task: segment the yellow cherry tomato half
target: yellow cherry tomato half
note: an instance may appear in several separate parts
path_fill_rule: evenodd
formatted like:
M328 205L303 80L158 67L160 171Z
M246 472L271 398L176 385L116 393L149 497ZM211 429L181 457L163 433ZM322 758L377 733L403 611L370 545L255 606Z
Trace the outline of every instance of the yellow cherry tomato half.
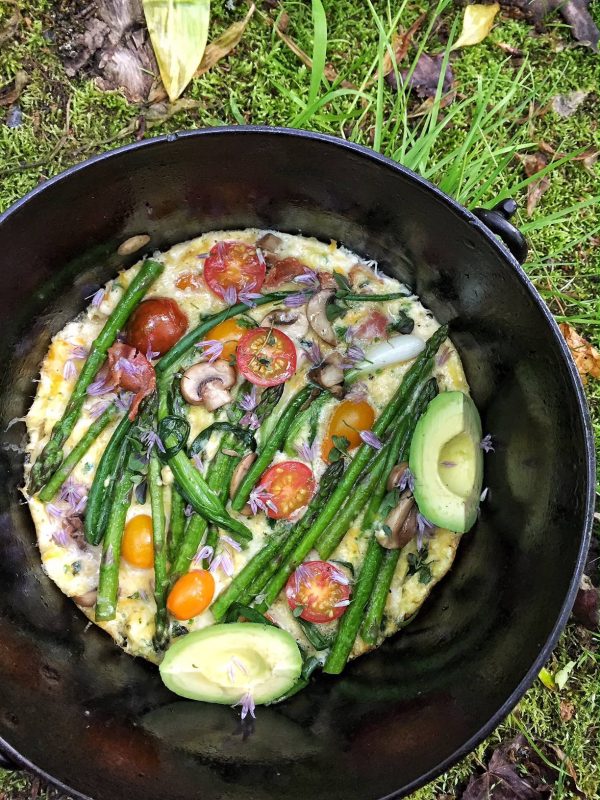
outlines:
M168 595L167 607L172 616L179 620L188 620L202 613L211 603L215 589L215 584L213 574L206 570L195 570L182 575L176 582Z
M229 362L231 357L236 351L238 342L243 335L248 331L248 327L240 324L238 320L234 318L230 318L218 324L207 333L206 339L219 341L223 343L223 350L220 357Z
M322 458L328 462L330 452L334 448L333 436L343 437L348 440L348 450L361 444L360 431L370 430L375 418L375 411L367 401L342 400L335 408L329 421L327 431L322 444Z
M142 514L129 519L125 527L121 548L121 555L130 565L139 568L152 568L154 561L153 532L152 519L150 515Z

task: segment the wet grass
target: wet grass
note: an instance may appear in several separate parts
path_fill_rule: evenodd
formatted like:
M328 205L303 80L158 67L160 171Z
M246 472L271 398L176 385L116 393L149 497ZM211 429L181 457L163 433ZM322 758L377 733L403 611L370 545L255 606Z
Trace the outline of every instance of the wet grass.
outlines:
M327 37L321 20L314 40L310 5L302 0L283 0L273 13L260 5L235 53L189 87L185 95L198 105L165 120L148 120L148 136L188 128L236 123L295 125L350 138L378 149L427 175L467 205L492 203L501 194L511 194L520 202L519 223L528 236L532 253L525 268L558 320L569 322L598 345L600 333L600 165L573 159L552 168L549 187L530 218L526 215L525 175L513 154L546 146L558 154L600 150L600 58L574 44L558 18L551 19L545 34L536 36L527 24L502 17L486 42L451 56L459 96L450 108L431 109L424 118L407 118L415 108L383 82L371 82L398 11L405 28L431 4L327 1ZM0 109L0 211L50 175L92 154L132 140L129 130L144 109L129 105L120 92L103 93L87 78L68 81L57 58L53 38L53 4L48 0L21 0L22 19L16 36L0 50L0 87L25 69L30 80L19 101L24 121L15 129L3 124ZM577 776L579 789L589 798L600 798L599 639L572 624L562 637L548 667L553 674L573 660L575 665L563 690L551 692L539 682L528 692L513 715L472 755L415 796L422 800L431 800L444 794L457 796L497 743L524 730L534 743L555 745L568 757ZM289 33L309 55L315 46L315 63L330 62L340 75L331 85L300 63L264 19L285 12L289 15ZM27 778L0 773L0 800L24 800L45 794ZM212 37L245 13L244 3L214 1ZM551 109L552 97L576 90L589 93L573 116L562 118ZM448 5L441 28L432 31L428 45L436 52L441 51L458 12ZM600 434L600 383L591 381L586 388L596 430ZM572 797L573 786L559 762L554 797ZM14 8L0 0L0 32ZM573 716L565 720L565 704L573 704ZM356 86L354 93L341 85L342 78ZM507 45L524 55L507 57ZM593 12L600 23L600 7Z

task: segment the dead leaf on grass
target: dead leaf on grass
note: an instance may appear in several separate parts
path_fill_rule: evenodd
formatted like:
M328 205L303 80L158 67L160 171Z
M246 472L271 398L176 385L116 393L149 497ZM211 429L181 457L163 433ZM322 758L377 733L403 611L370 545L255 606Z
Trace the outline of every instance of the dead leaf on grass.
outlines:
M13 105L18 99L29 80L28 74L24 70L19 70L15 75L14 79L10 83L4 87L0 88L0 107Z
M565 339L583 383L586 384L588 375L596 379L600 379L600 352L589 342L584 338L571 326L566 323L561 323L559 327Z
M524 52L518 48L515 47L504 42L495 42L496 46L504 52L510 56L514 58L521 58L524 56Z
M483 41L490 32L493 26L495 17L500 9L500 4L496 2L490 5L476 4L469 5L465 7L462 29L459 37L452 47L452 50L458 49L462 47L475 45Z
M405 32L401 31L393 35L392 42L392 48L394 59L396 64L400 64L406 56L415 35L420 28L427 15L423 12ZM394 60L387 49L383 59L382 68L383 75L386 76L393 72L394 66ZM377 81L379 74L378 70L374 77L370 82L371 84Z
M561 700L559 708L560 717L563 722L567 722L571 721L575 714L575 707L573 703L565 700Z
M0 30L0 46L9 41L13 38L17 31L21 20L21 14L17 3L15 1L14 6L14 11Z
M587 575L583 575L573 608L573 616L577 622L589 630L594 631L600 630L600 595L599 591L592 583L590 579Z
M539 201L550 185L550 180L546 175L540 178L531 182L527 187L527 211L528 217L532 215ZM523 165L526 176L531 177L547 166L547 158L540 152L533 154L529 154L522 156L517 156Z
M578 91L574 91L566 94L559 94L552 98L552 108L560 117L569 117L573 115L588 96L588 92Z
M420 98L435 97L444 61L444 54L432 55L422 52L413 71L407 69L402 71L402 79ZM446 94L452 87L454 77L450 66L448 63L443 78L442 93ZM394 88L398 88L395 74L391 72L386 77L387 82Z
M512 740L503 743L493 752L486 770L481 776L472 776L460 800L542 800L551 794L551 789L537 769L531 770L531 775L527 769L531 756L531 752L523 736L519 735ZM526 771L526 777L519 774L519 767L524 767Z

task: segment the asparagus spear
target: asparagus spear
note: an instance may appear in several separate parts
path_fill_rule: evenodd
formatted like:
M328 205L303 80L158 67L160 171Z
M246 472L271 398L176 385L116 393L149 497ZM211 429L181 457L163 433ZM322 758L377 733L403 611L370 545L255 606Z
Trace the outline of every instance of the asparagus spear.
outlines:
M47 483L60 465L63 457L62 448L77 422L86 397L86 392L104 361L108 350L115 340L118 333L151 285L164 269L164 265L156 261L148 259L142 265L139 271L127 288L92 345L88 356L78 377L63 416L55 425L50 438L32 468L30 476L29 491L34 494Z
M60 466L40 493L38 498L43 502L51 502L62 485L87 451L102 432L114 419L116 412L115 404L111 404L96 421L92 423L82 438L65 458Z
M167 554L165 536L165 514L163 500L163 491L161 483L161 463L154 449L150 456L148 467L148 483L152 514L155 585L154 594L156 605L156 621L155 642L158 649L164 647L166 638L167 622L166 595L169 583L168 577Z
M174 485L171 490L171 502L169 528L169 545L168 549L171 560L173 560L184 535L186 519L185 512L185 500Z

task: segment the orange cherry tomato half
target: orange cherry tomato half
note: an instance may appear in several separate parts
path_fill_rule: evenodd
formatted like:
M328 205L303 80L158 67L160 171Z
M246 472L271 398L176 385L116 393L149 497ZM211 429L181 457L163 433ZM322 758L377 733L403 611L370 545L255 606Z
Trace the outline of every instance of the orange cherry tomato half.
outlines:
M259 482L259 486L263 491L272 495L272 501L278 510L268 509L266 514L273 519L289 518L296 511L308 504L314 492L315 482L312 472L308 466L300 462L294 461L284 461L271 466L263 474Z
M293 610L300 606L303 609L299 616L306 621L317 623L328 622L339 617L345 613L350 595L350 587L348 579L341 570L331 563L323 561L310 561L300 565L290 577L286 585L286 595L289 606Z
M176 582L168 595L167 607L172 616L179 620L188 620L202 613L211 603L215 589L215 582L212 573L207 570L195 570L182 575Z
M234 241L219 242L212 247L204 264L204 278L211 291L220 298L224 299L226 290L232 287L236 292L247 291L259 292L265 279L266 265L264 259L254 246Z
M333 436L345 437L349 441L348 450L361 444L360 431L370 430L375 418L375 411L367 401L342 400L335 408L329 421L327 431L322 444L322 458L327 462L330 453L334 446Z
M172 348L186 332L188 324L188 319L175 300L157 297L143 301L135 310L131 316L127 325L126 336L126 342L145 355L150 351L162 355Z
M279 330L259 327L247 331L241 338L237 347L237 363L238 369L247 380L257 385L268 387L283 383L293 375L296 369L296 349L294 344L288 336Z
M131 518L126 524L121 545L121 554L124 560L132 566L145 569L152 568L154 561L153 528L151 515L141 514Z
M248 331L248 327L241 325L236 318L230 318L218 324L207 333L205 338L208 340L216 340L223 343L223 349L220 358L230 362L231 357L236 353L238 343L242 336Z
M190 289L196 290L201 288L205 285L202 277L199 273L189 272L183 272L178 277L175 282L177 288L184 291Z

